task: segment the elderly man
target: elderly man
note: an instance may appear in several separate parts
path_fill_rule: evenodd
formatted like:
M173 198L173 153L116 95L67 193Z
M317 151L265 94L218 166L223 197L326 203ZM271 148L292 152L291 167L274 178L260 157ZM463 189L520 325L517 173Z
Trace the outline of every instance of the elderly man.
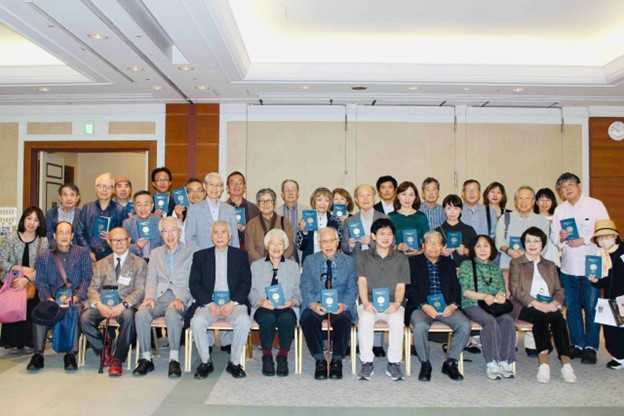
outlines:
M551 228L550 238L556 246L562 250L561 280L565 293L566 316L568 323L572 347L569 354L572 359L582 357L582 364L595 364L597 360L596 354L599 344L600 325L594 322L596 305L600 290L594 287L585 276L585 256L596 254L596 247L591 241L596 220L609 219L608 213L602 202L596 199L583 195L579 177L567 171L559 177L556 184L556 189L565 200L555 210ZM578 230L579 238L569 240L569 232L561 228L561 220L574 219Z
M461 221L465 224L473 227L477 234L482 234L495 238L497 218L496 213L493 208L480 204L481 191L480 184L476 179L468 179L463 183L462 192L462 198L464 201L461 217ZM488 230L488 225L486 209L490 211L491 226Z
M108 231L118 227L122 227L123 221L127 216L125 208L111 199L112 197L115 183L110 173L104 173L96 178L95 185L97 200L88 203L84 205L80 213L78 223L75 230L77 239L77 244L91 250L91 260L96 261L101 260L112 253L111 247L107 244L108 236Z
M496 245L501 254L499 265L501 269L508 269L511 258L518 258L525 254L522 245L517 248L511 246L510 241L514 241L519 243L520 237L525 230L533 226L539 228L547 235L549 231L549 224L547 219L543 216L533 213L533 209L535 202L535 192L530 186L520 186L516 192L514 198L516 212L506 212L500 219L497 224L496 233ZM548 249L545 245L543 253Z
M376 242L375 247L364 252L356 258L356 273L358 277L359 296L362 303L358 306L358 334L362 366L359 376L361 380L369 380L373 374L373 343L374 325L376 321L381 320L387 322L389 326L389 337L388 360L386 374L396 381L404 379L400 365L402 353L402 346L404 323L404 309L402 305L405 294L405 287L410 281L410 274L409 263L406 256L402 253L393 249L395 229L391 220L386 218L376 220L372 225L370 231L372 239ZM383 308L379 310L374 306L380 307L373 295L373 289L387 289L388 301L384 303Z
M354 264L351 258L338 251L338 245L339 241L337 232L334 228L329 227L319 230L320 251L309 256L304 263L300 284L302 299L300 324L310 352L316 361L315 379L320 380L327 379L327 363L323 349L322 323L328 316L321 303L321 290L330 287L337 290L338 310L331 314L331 324L332 328L331 339L333 344L331 362L329 369L329 377L333 379L342 379L342 360L346 353L349 343L351 327L355 317L355 302L358 292L355 274Z
M137 334L142 355L133 374L142 376L155 369L151 355L151 323L153 319L164 316L167 329L167 334L170 350L168 377L181 377L179 358L180 341L183 328L184 316L192 300L189 288L189 277L193 255L196 250L194 246L186 245L180 242L182 223L175 217L166 217L159 223L158 227L165 245L152 250L151 259L148 265L145 290L145 299L136 314L135 319Z
M135 313L144 296L147 266L144 260L129 251L130 239L125 229L118 227L109 232L108 241L114 252L97 263L94 275L88 293L88 300L90 307L83 312L80 318L80 325L89 343L98 355L103 354L104 367L110 364L109 376L122 376L122 363L128 354L129 347L135 337ZM118 335L111 356L111 344L104 345L103 340L98 328L101 321L108 318L115 319L120 326ZM117 295L110 298L119 298L119 303L113 307L103 301L102 296L104 292Z
M286 218L293 226L293 230L292 235L288 234L291 244L294 243L295 239L296 226L302 217L302 211L311 209L307 206L298 202L298 200L300 195L298 182L293 179L285 179L281 185L281 197L284 203L276 208L276 212ZM294 247L293 259L298 262L301 260L301 252Z
M429 224L429 229L432 230L442 225L446 221L446 216L443 207L438 203L440 192L440 185L438 180L432 177L428 177L423 180L421 189L423 202L419 207L419 211L423 212L427 217Z
M63 303L68 304L70 301L82 311L83 307L81 302L85 301L93 273L88 249L72 244L73 234L73 225L65 220L56 224L53 233L57 248L41 253L37 258L35 268L38 272L35 279L39 297L41 301L56 301L56 290L70 286L74 295ZM27 367L29 371L42 369L44 365L44 359L43 355L48 327L34 323L34 354ZM64 355L64 368L69 371L77 370L76 355L78 351L78 342L80 330L77 324L75 331L72 351Z
M243 174L237 170L228 175L226 182L227 184L227 191L229 196L227 203L236 208L243 208L245 213L245 223L248 224L250 220L260 215L258 206L244 198L244 195L246 191L246 180ZM239 225L237 226L238 232L238 236L241 249L245 250L245 233L246 225Z
M394 205L393 205L396 194L397 184L398 186L397 180L393 177L389 175L379 177L376 183L377 191L381 200L373 206L375 210L386 215L394 211Z
M46 213L45 218L47 231L47 235L50 249L56 248L56 242L54 238L54 231L58 223L62 221L68 222L72 224L72 229L78 226L78 222L81 210L77 206L80 200L80 193L79 188L74 184L68 183L60 186L58 191L59 197L59 206L49 209ZM75 233L73 243L76 244L78 243Z
M251 286L251 273L246 252L237 248L228 246L232 233L229 224L219 219L212 224L211 233L213 247L197 251L194 255L189 279L190 291L197 307L191 320L191 326L195 343L201 358L201 363L193 376L198 379L205 378L215 369L210 356L208 327L221 319L228 322L234 327L230 358L225 370L235 378L241 378L247 376L239 362L251 325L248 297Z
M424 235L423 249L425 253L409 258L411 278L411 284L406 287L407 296L406 315L413 326L415 348L421 363L421 369L419 375L419 381L430 381L431 377L432 367L429 360L430 350L428 338L428 332L433 321L440 321L452 328L454 332L452 344L448 354L448 358L442 366L442 372L447 375L453 380L462 380L464 376L459 372L457 362L470 334L471 328L470 322L462 312L458 310L461 304L461 290L454 263L450 258L441 255L444 244L442 235L437 231L430 231Z
M185 242L196 246L200 249L210 248L214 246L211 236L211 232L212 224L218 220L222 220L229 225L232 237L229 243L232 247L239 248L238 228L236 218L236 212L232 206L219 200L223 192L223 182L218 173L210 173L205 176L204 185L207 196L203 201L193 204L188 209L185 224Z
M131 217L124 220L122 228L126 229L131 239L130 251L142 258L147 262L150 258L151 251L163 245L163 239L158 231L159 225L162 218L152 213L154 205L151 194L146 189L135 193L133 200L136 214ZM146 226L150 232L146 232Z

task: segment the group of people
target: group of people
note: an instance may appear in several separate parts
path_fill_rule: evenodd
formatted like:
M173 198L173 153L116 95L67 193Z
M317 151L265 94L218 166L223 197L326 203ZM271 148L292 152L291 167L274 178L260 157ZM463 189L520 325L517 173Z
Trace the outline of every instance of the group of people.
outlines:
M374 187L366 184L357 187L352 196L346 189L317 188L310 197L310 208L299 202L299 184L293 179L281 182L282 205L277 206L277 193L268 187L256 193L256 204L245 199L246 184L244 174L233 171L224 182L217 173L187 180L188 207L173 198L171 172L164 167L153 170L151 180L155 193L169 198L168 209L161 209L147 189L133 193L130 179L104 174L95 179L96 200L79 207L80 193L73 183L59 188L59 206L44 213L36 206L25 209L16 232L6 238L0 247L0 266L3 283L9 273L16 273L12 286L21 291L34 282L38 294L28 302L28 320L2 326L2 343L9 353L34 353L27 370L41 370L48 326L45 320L54 314L58 289L71 288L73 295L64 301L81 308L73 349L64 356L65 370L77 369L78 334L81 330L112 376L122 375L122 365L135 338L139 340L141 359L132 374L142 376L153 370L150 328L152 320L164 315L170 349L168 376L180 377L179 348L185 323L190 326L201 361L193 376L205 379L214 369L211 356L214 334L207 329L217 321L227 321L234 330L221 338L231 355L225 370L235 378L246 377L240 360L253 321L258 322L264 376L286 376L289 372L287 359L297 325L301 326L308 348L315 361L315 379L342 379L342 362L349 349L351 326L357 323L361 380L373 377L375 357L386 357L383 334L373 331L378 320L388 324L387 375L396 381L404 378L401 367L404 325L413 327L415 353L420 361L419 380L430 381L432 374L428 333L433 322L441 321L455 333L441 371L453 380L463 380L457 362L471 335L472 321L479 324L487 378L513 378L516 358L516 319L533 323L532 336L525 339L525 347L538 358L537 381L545 383L550 379L549 353L556 347L564 382L577 381L570 361L579 357L586 364L596 364L600 325L593 323L600 287L609 299L624 295L624 265L620 234L601 202L583 194L579 177L565 172L555 183L563 202L558 205L553 191L521 186L514 195L515 211L508 210L505 186L495 181L481 194L481 184L472 178L463 183L461 196L449 194L440 202L440 183L434 178L425 178L420 189L410 181L399 183L391 176L381 176ZM606 366L613 369L624 368L624 329L605 326L606 348L613 358ZM601 255L604 270L598 275L585 276L585 256ZM120 328L113 343L98 330L102 322L114 319ZM574 218L575 231L561 225ZM273 343L277 331L279 346L275 358ZM226 187L229 199L220 199Z

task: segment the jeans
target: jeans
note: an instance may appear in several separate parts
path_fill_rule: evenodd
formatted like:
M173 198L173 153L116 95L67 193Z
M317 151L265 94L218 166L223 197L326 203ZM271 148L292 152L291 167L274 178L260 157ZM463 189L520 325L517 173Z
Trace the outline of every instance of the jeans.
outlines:
M597 350L599 345L599 341L600 325L594 323L595 311L597 300L599 296L599 289L593 287L590 281L584 276L574 276L561 273L561 282L565 291L565 305L567 309L566 315L571 339L571 345L583 349L588 347ZM583 309L585 313L585 321L583 321Z

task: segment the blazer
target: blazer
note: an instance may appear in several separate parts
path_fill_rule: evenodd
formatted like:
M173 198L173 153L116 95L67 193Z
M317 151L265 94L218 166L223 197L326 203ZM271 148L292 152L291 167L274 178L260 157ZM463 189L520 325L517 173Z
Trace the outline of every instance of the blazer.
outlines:
M300 289L300 276L298 263L288 259L284 259L279 265L277 275L277 279L283 290L285 301L292 300L296 306L292 307L298 319L302 300ZM251 264L251 270L252 278L251 289L248 297L252 308L251 313L252 318L258 308L257 304L262 299L267 299L265 288L271 285L273 273L273 266L270 260L266 258L262 258L255 261Z
M96 218L101 215L110 217L109 230L123 226L123 220L128 216L126 207L112 200L108 204L106 209L102 211L98 199L85 204L80 212L78 224L74 231L79 245L87 248L91 250L109 254L112 252L106 241L99 237L93 237L92 232Z
M358 295L358 288L356 279L354 263L351 257L337 251L333 259L336 264L336 275L333 276L332 283L332 288L337 289L339 303L345 304L353 319L357 318L356 309L356 299ZM325 281L321 276L323 268L323 264L326 260L322 252L317 252L309 256L304 263L301 277L300 286L302 301L302 310L304 310L313 304L321 302L321 292L325 287Z
M46 212L45 217L46 224L47 230L47 236L50 250L51 249L57 248L57 244L53 237L54 233L54 229L59 222L58 217L58 211L60 207L52 208ZM78 242L76 230L78 226L78 222L81 210L79 207L75 207L74 217L72 222L74 230L74 236L72 240L72 244L78 244Z
M195 300L196 306L205 306L211 303L213 295L215 283L215 270L216 266L215 255L215 247L200 250L194 253L190 274L189 285L191 294ZM238 248L232 247L228 247L227 252L227 281L230 294L230 299L240 304L249 306L248 298L251 286L251 273L247 253Z
M302 252L302 263L304 263L307 256L314 253L314 236L316 232L307 232L307 234L303 232L297 227L296 230L295 244ZM341 240L344 225L340 219L330 214L330 212L326 212L327 223L327 227L332 227L337 230L338 234L338 240Z
M211 239L211 228L213 221L208 202L208 198L202 201L192 205L188 208L185 223L185 242L196 246L200 249L210 248L214 246ZM235 209L229 204L219 201L219 219L224 221L229 224L232 236L229 245L236 248L240 247Z
M270 225L270 221L267 222L260 214L249 221L245 230L245 250L248 253L250 264L257 260L265 258L267 254L264 244L265 233L260 222L263 221L268 230ZM274 228L277 229L282 229L288 237L289 241L289 245L284 254L284 258L292 259L295 248L294 240L291 238L294 234L293 227L288 219L275 213L273 214L277 216Z
M142 250L137 247L136 243L139 237L137 222L143 220L134 215L132 217L128 218L123 221L123 227L128 233L131 239L131 243L129 249L132 253L143 258ZM154 235L153 239L149 239L150 248L150 254L148 258L151 258L151 254L153 250L163 245L164 243L161 234L158 229L159 224L162 218L153 214L151 214L149 218Z
M68 280L71 284L75 294L81 303L87 299L87 292L93 276L93 269L88 249L80 246L72 245L68 249L67 259L63 266ZM37 274L35 280L40 300L42 301L55 297L55 293L57 289L64 287L65 283L54 258L54 249L43 252L37 257L36 264Z
M530 295L531 287L533 278L534 268L533 262L524 255L511 260L509 272L509 288L511 295L511 300L514 305L514 317L517 319L523 307L527 306L536 299ZM565 297L563 288L560 281L556 265L552 262L540 256L540 260L537 266L539 272L546 283L550 294L553 299L563 306Z
M349 244L349 240L351 237L349 232L349 228L348 224L361 220L361 211L346 219L344 226L344 230L342 234L341 244L340 247L343 253L350 255L356 255L362 252L361 242L357 242L353 250L350 249ZM373 211L372 222L378 219L383 218L389 218L388 216L374 209ZM375 247L375 243L371 241L371 245L369 245L369 249Z
M2 271L0 281L4 282L11 268L16 265L22 265L22 260L25 244L20 238L17 230L5 238L0 246L0 268ZM35 237L35 239L29 246L29 264L31 268L36 268L36 256L48 249L48 241L47 237Z
M156 300L162 296L167 290L171 290L176 298L182 301L187 307L191 304L192 300L189 287L189 278L193 256L197 249L195 246L179 243L178 249L173 269L170 273L167 263L167 247L163 245L152 251L150 257L150 261L148 264L145 289L145 299L152 299Z
M129 285L122 285L117 282L115 270L115 254L111 254L97 262L94 274L88 292L89 306L97 302L101 302L101 294L103 286L110 285L114 285L118 286L118 290L120 302L126 302L137 308L144 298L147 269L147 263L141 258L128 251L126 259L121 267L120 276L130 277L131 280Z
M378 203L374 204L373 209L378 212L385 215L385 211L384 211L382 202L380 200Z

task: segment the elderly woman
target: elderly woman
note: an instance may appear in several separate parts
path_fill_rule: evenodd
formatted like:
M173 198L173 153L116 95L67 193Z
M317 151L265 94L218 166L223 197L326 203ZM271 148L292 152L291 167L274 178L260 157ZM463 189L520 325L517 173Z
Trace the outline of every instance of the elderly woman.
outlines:
M286 259L284 255L286 249L291 245L285 232L279 229L271 229L264 238L264 245L268 253L266 258L258 259L251 265L252 279L252 284L249 296L249 300L252 307L251 315L259 325L260 340L263 354L262 359L262 374L266 376L287 376L289 371L287 357L293 340L294 332L299 316L299 307L302 301L299 285L300 280L299 265L294 261ZM272 353L272 345L275 334L277 328L280 347L277 357L277 371L274 363ZM276 303L284 304L276 307ZM266 295L271 292L270 298Z
M462 308L467 317L481 325L482 329L480 334L484 357L486 362L486 374L491 379L509 378L514 377L512 363L516 361L516 354L515 350L516 338L515 321L510 311L495 317L480 306L478 302L483 300L487 305L498 304L504 304L507 300L505 282L501 269L493 262L498 253L492 238L486 235L478 235L472 242L469 255L470 259L462 262L459 272L459 277L462 294Z
M343 223L351 216L354 208L354 203L353 199L350 194L346 189L342 188L335 188L332 192L332 196L333 200L332 206L339 204L344 204L346 207L346 212L343 213L343 215L338 217Z
M550 369L548 355L552 350L551 333L562 364L561 373L565 382L572 383L576 382L576 377L570 364L569 349L569 335L566 321L561 311L564 303L564 290L561 285L555 264L539 255L547 241L547 236L542 230L536 227L530 227L520 237L526 253L522 256L511 260L509 269L510 277L509 287L514 305L514 318L533 323L533 333L538 353L539 367L536 380L541 383L547 383L550 379Z
M270 230L277 229L285 230L286 235L294 235L293 226L287 218L279 215L275 212L276 204L276 194L271 188L266 188L258 191L256 195L256 201L259 208L260 214L249 221L245 230L245 246L249 258L249 262L252 263L256 260L266 257L267 253L264 241L267 234ZM286 246L286 250L284 256L288 259L293 258L294 248L294 244L291 240Z
M5 282L9 273L14 273L23 277L13 279L12 286L19 290L26 290L29 284L34 283L36 274L35 267L35 261L38 254L48 249L47 229L43 212L37 206L30 206L23 213L19 222L17 231L5 238L0 248L0 267L3 271L0 280ZM2 325L2 343L8 353L17 354L22 347L24 353L33 353L33 330L31 316L32 311L39 302L37 294L27 301L27 317L25 321Z

